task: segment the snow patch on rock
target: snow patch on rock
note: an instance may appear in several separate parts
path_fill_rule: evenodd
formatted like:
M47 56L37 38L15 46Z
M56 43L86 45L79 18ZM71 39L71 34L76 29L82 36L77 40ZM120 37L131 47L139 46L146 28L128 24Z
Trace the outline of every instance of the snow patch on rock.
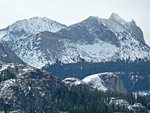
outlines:
M85 83L83 81L76 78L70 77L72 78L67 78L63 80L64 83L71 86L74 85L80 85Z

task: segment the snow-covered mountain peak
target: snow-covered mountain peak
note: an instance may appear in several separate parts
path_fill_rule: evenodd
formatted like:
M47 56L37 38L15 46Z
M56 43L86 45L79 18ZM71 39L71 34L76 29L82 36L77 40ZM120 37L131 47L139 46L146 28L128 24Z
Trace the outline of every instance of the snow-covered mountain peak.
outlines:
M118 14L113 12L110 16L109 19L122 19Z
M134 19L131 20L131 21L126 24L126 27L130 27L128 28L135 26L137 27L136 23Z
M17 40L21 38L30 34L31 34L44 31L56 32L64 28L66 28L66 26L55 21L49 19L45 17L35 17L28 19L20 20L14 23L6 28L5 32L0 31L0 37L1 35L0 39L3 41L12 41Z
M85 20L90 20L88 21L93 20L95 20L100 17L96 16L90 16Z
M117 14L116 13L112 13L109 19L117 22L123 25L125 25L127 22L123 19Z
M64 25L59 24L46 18L42 18L36 17L30 19L19 21L9 27L14 28L7 33L2 39L10 39L10 41L5 40L10 48L26 63L37 68L41 68L48 64L53 65L58 59L62 63L68 64L69 63L76 63L83 59L87 62L105 62L121 60L127 60L134 61L137 59L150 59L150 48L140 41L144 42L143 34L141 30L138 26L131 24L130 26L127 21L127 25L123 25L117 22L110 19L104 19L94 16L90 16L90 17L78 23L65 28L54 33L50 32L51 31L49 27L52 27L53 24L64 27ZM113 17L118 18L114 13L111 18ZM1 35L5 34L4 30ZM48 30L50 31L42 31L44 30Z
M133 18L132 21L129 23L136 24L135 20Z
M91 34L98 32L100 32L102 30L107 30L107 31L109 30L115 33L122 33L126 32L126 33L130 32L128 30L128 25L127 27L128 22L125 21L116 14L112 14L110 18L108 19L100 18L96 16L91 16L81 22L74 25L75 28L78 24L78 27L85 26L88 30L90 33ZM101 32L100 34L102 34Z
M98 19L100 18L96 16L90 16L82 21L72 25L67 28L69 30L72 29L76 27L80 28L81 27L82 28L83 26L86 26L88 28L89 26L95 26L95 23L98 23ZM100 23L100 22L99 22Z
M9 26L9 31L23 31L27 33L30 33L42 31L47 31L56 32L61 29L65 27L66 27L66 26L55 21L49 19L45 17L33 17L33 18L21 20L16 22L13 24Z

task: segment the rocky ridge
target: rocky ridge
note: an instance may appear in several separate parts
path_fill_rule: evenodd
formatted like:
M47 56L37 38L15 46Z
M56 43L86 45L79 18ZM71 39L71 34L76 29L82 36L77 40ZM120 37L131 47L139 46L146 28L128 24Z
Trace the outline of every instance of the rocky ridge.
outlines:
M29 66L23 65L24 64L4 63L0 63L0 112L8 112L6 111L13 112L28 113L32 111L37 112L43 112L56 113L58 112L56 108L54 106L52 101L51 100L51 94L55 91L61 86L63 86L63 83L57 78L53 76L49 73L45 71Z
M109 91L121 93L127 93L127 91L125 87L123 82L120 77L115 74L110 72L105 72L107 73L100 73L92 75L90 75L86 77L81 80L80 80L76 78L67 78L63 80L64 83L72 86L73 85L86 85L92 88L102 91L107 92L105 91Z
M58 27L55 26L56 22L54 22L44 18L34 18L17 22L10 26L10 28L15 25L13 31L6 33L9 34L2 37L2 42L6 42L11 49L25 62L32 66L39 68L43 67L47 64L51 65L56 63L56 60L66 64L71 63L76 63L83 59L87 62L106 62L120 60L125 60L136 61L137 59L150 60L150 49L145 43L142 31L136 24L135 21L127 22L117 15L113 13L109 19L104 19L97 17L90 16L90 17L76 24L67 27L61 24L57 24ZM25 29L30 27L33 29ZM59 28L57 30L54 28ZM33 24L34 21L34 26ZM16 33L11 33L14 32Z

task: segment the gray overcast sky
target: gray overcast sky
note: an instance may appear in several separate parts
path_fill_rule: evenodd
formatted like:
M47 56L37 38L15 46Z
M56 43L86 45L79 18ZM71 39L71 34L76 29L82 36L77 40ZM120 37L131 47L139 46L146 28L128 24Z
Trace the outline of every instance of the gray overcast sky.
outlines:
M150 44L150 31L149 33L150 27L150 0L0 0L0 28L3 28L13 23L18 20L22 19L29 18L36 16L42 17L46 17L64 24L69 25L80 21L88 17L89 16L98 16L102 18L109 18L110 14L113 12L118 13L121 17L127 21L131 21L133 18L136 22L138 26L139 25L141 28L143 30L146 42Z

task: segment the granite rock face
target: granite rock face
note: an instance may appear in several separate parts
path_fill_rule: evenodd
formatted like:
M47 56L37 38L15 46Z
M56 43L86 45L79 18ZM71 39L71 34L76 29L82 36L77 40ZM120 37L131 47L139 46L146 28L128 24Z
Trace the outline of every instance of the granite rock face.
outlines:
M134 20L127 22L117 15L118 14L113 13L109 19L105 19L93 16L91 16L84 20L68 27L64 25L46 18L37 18L37 17L26 20L19 21L11 25L7 28L0 31L1 37L1 42L6 42L9 47L26 63L37 68L41 68L48 64L52 65L59 61L66 64L73 63L81 62L81 58L87 62L106 62L120 60L128 60L132 62L138 60L136 59L141 59L145 60L146 59L150 60L150 49L145 43L142 31L136 24ZM4 31L7 31L6 35Z
M90 75L86 77L81 80L80 80L76 78L67 78L63 80L64 83L68 85L86 85L90 88L98 89L98 90L106 92L107 91L114 92L123 93L127 93L127 91L125 87L123 82L120 77L113 73L107 72L105 73L101 73Z
M24 62L11 50L7 45L3 44L0 43L0 61L2 62L6 62L11 63L9 62L18 63L24 64Z
M7 63L1 63L0 66L0 111L7 111L24 113L28 113L32 111L40 113L41 112L52 113L56 113L58 112L56 108L54 106L52 101L51 103L51 94L59 88L59 87L64 84L57 78L53 76L49 73L45 71L35 68L21 64Z

